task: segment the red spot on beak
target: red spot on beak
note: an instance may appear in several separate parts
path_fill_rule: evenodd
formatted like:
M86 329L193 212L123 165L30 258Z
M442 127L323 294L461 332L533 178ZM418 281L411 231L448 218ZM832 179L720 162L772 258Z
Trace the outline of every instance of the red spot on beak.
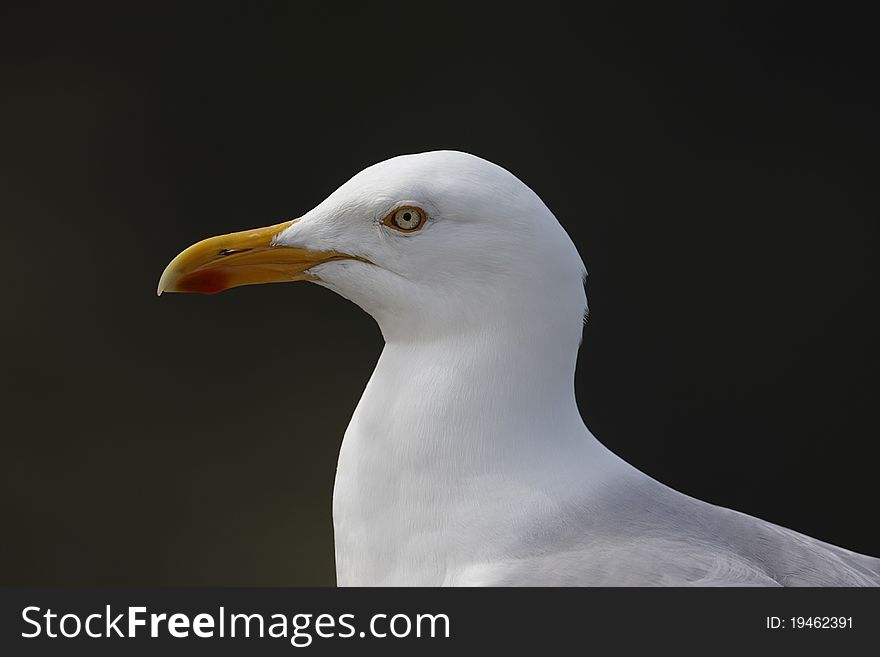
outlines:
M206 294L215 294L224 290L229 287L228 283L230 279L229 275L223 268L215 268L190 273L185 275L175 283L175 287L176 291Z

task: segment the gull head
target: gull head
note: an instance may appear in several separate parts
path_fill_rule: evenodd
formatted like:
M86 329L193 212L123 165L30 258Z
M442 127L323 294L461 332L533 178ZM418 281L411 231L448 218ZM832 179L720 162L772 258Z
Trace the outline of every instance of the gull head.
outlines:
M364 169L299 218L262 228L208 238L184 250L166 267L157 291L212 293L248 284L308 280L322 285L353 301L377 320L387 340L431 339L464 332L549 326L559 322L580 332L586 305L583 262L568 235L541 199L512 173L479 157L456 151L438 151L395 157Z

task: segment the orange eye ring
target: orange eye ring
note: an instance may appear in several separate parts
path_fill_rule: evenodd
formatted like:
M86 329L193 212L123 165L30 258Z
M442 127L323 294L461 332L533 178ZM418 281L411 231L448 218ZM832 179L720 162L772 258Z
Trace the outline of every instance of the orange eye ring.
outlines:
M383 223L387 226L398 231L408 233L416 232L424 226L426 218L425 212L420 208L413 206L402 206L392 211L383 219Z

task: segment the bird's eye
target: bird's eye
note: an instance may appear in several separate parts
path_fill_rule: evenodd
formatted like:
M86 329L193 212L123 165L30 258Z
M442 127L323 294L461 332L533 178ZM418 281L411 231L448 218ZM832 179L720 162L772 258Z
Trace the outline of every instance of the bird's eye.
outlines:
M425 216L424 212L419 208L412 206L404 206L393 211L384 219L383 223L388 226L397 230L405 232L413 232L421 228L424 222Z

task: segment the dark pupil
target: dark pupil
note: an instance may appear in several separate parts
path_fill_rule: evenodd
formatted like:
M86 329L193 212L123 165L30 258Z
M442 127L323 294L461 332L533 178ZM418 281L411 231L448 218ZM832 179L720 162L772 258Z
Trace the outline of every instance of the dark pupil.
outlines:
M404 220L406 221L410 221L412 216L410 212L405 212L403 216Z

